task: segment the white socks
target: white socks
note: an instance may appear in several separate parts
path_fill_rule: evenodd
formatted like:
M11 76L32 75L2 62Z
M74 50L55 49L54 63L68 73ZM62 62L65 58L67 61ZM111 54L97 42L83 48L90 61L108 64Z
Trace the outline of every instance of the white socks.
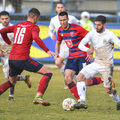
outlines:
M112 96L112 98L116 103L120 102L120 101L119 97L117 93L114 95L112 94L114 93L110 94L109 94L111 98Z
M85 103L86 101L86 86L84 81L79 81L81 82L77 82L77 88L79 97L80 95L80 100L78 102L84 101Z
M74 75L74 77L73 77L76 83L77 83L77 81L76 76L78 75Z
M65 66L64 64L60 69L60 70L63 75L64 77L65 75L65 70L64 72Z
M18 75L18 77L17 81L25 81L25 76Z

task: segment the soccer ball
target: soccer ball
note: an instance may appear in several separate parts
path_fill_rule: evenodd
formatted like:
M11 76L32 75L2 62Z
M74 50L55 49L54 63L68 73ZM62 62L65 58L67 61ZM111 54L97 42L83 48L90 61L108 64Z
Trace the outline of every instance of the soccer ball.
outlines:
M74 110L74 106L76 103L76 101L72 98L67 98L63 100L62 105L63 109L67 111L73 111Z

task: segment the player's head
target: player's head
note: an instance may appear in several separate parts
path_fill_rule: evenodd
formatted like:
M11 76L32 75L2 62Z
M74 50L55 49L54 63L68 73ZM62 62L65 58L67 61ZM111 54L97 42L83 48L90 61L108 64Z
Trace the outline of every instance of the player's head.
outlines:
M86 11L85 11L81 13L81 20L84 20L82 21L87 22L90 18L90 14Z
M95 22L95 27L97 32L100 33L104 32L106 24L106 17L102 15L100 15L96 17Z
M31 8L33 9L30 9L28 15L28 19L35 24L36 24L39 18L40 14L39 10L35 8Z
M10 19L10 16L8 12L6 11L2 11L0 14L0 22L1 22L3 26L7 27L9 23Z
M66 30L69 26L68 22L69 18L68 17L68 13L64 11L65 12L61 12L59 15L59 20L61 25L64 30Z
M59 15L59 13L65 11L65 4L61 2L58 2L56 5L56 11Z

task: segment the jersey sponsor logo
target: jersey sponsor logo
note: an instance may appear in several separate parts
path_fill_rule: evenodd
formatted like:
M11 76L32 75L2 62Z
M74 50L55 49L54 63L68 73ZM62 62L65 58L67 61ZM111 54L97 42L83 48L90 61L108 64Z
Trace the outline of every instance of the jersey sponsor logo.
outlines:
M70 38L69 40L65 40L66 43L68 48L72 48L73 46L73 44Z

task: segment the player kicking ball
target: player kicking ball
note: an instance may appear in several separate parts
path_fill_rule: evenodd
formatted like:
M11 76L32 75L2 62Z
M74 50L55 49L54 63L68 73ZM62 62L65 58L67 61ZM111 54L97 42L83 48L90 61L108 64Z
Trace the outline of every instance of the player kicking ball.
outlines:
M112 32L106 29L105 30L106 22L106 17L105 17L101 15L97 17L96 16L95 23L95 27L96 29L89 32L82 40L79 45L79 49L87 52L89 58L93 55L93 51L85 46L87 43L91 42L93 45L95 52L95 61L92 63L84 67L80 72L77 77L77 86L78 94L81 94L82 88L80 87L86 79L88 79L98 74L100 74L104 85L105 90L109 95L116 103L116 109L119 110L120 110L120 99L117 92L115 88L112 87L113 73L113 69L114 63L113 65L113 60L114 42L120 49L120 41L116 35ZM79 101L76 105L75 103L75 108L81 108L81 104ZM86 93L84 91L83 94L85 94ZM85 96L87 95L83 95Z

